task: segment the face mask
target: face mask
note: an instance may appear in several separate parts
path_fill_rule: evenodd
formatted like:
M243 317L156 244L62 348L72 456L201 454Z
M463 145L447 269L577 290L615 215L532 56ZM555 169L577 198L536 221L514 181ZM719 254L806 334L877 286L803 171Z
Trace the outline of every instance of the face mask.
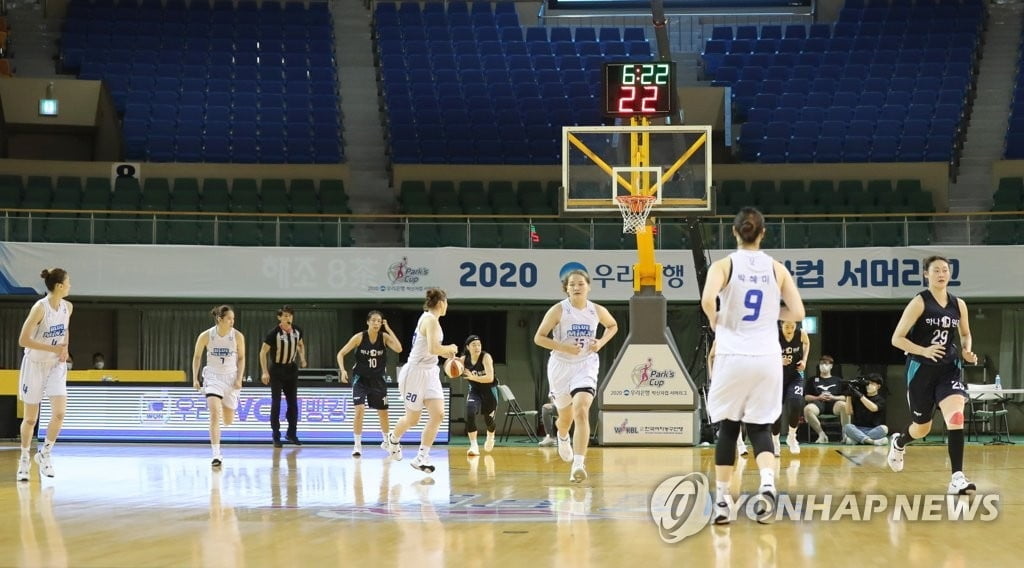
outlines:
M67 362L66 364L67 370L72 370L73 365L72 362Z
M103 369L104 367L104 362L100 361L102 362L99 362L95 363L95 368L98 369Z
M819 370L822 372L830 372L832 368L832 366L833 365L824 363L819 365Z

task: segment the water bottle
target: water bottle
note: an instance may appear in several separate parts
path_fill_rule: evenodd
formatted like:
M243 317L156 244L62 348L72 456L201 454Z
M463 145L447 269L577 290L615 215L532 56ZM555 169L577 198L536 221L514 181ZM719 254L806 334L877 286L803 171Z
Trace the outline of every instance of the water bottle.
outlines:
M995 381L994 386L995 390L1002 390L1001 376L998 373L995 377Z

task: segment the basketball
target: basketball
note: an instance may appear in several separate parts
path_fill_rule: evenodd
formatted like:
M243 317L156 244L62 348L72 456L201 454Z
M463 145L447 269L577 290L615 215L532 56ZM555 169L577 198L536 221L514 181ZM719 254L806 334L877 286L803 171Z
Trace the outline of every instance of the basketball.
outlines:
M463 374L465 367L461 360L456 358L445 360L444 367L446 373L449 378L457 378Z

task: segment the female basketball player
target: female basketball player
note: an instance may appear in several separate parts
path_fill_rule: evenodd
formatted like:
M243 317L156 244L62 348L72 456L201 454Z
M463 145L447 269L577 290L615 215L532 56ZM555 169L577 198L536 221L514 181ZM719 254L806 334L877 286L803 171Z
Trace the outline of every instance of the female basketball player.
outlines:
M470 391L467 397L466 407L467 433L471 446L467 452L469 456L476 456L480 454L477 440L478 436L476 415L483 415L487 431L484 449L487 453L493 450L495 439L495 412L497 407L496 382L492 355L482 350L482 341L478 335L469 335L464 344L466 352L463 358L465 370L464 376L469 383Z
M399 386L406 412L388 436L388 448L393 459L402 460L402 452L400 442L401 436L410 428L419 422L423 407L428 410L428 422L423 432L420 447L416 457L411 464L414 468L431 474L436 467L431 463L429 453L443 418L443 393L439 377L440 369L437 363L437 357L452 358L457 354L458 348L456 344L442 345L443 331L438 320L447 313L448 303L446 293L439 288L431 288L426 291L424 311L417 322L407 363L401 370L399 376Z
M55 475L51 460L51 451L60 432L65 415L67 394L66 388L68 365L69 322L73 309L72 304L64 299L70 292L71 282L67 272L62 268L43 269L41 276L47 289L47 295L34 304L24 322L19 337L19 346L24 347L24 356L19 375L19 394L24 405L24 414L20 429L21 449L16 477L17 481L28 481L31 467L30 452L33 433L38 419L41 403L44 396L48 397L51 407L51 418L47 426L44 444L37 452L34 459L39 465L41 474L51 478Z
M933 413L936 405L941 409L948 433L948 451L952 474L948 489L949 494L966 494L974 492L977 487L963 474L964 428L964 409L968 396L962 377L962 359L973 364L978 361L973 349L966 302L948 292L948 284L951 276L949 260L940 256L930 256L923 262L929 288L917 294L907 305L891 339L892 345L907 353L906 375L908 399L912 417L910 425L892 436L887 461L892 471L903 471L906 445L930 432ZM956 343L959 335L959 351Z
M221 465L223 460L220 448L220 435L221 421L225 426L232 425L245 370L245 340L241 332L233 328L235 315L230 306L222 305L210 310L216 324L198 336L195 346L192 364L193 378L193 387L205 394L209 412L209 424L212 452L212 466L217 467ZM201 359L205 349L207 364L200 372Z
M783 363L782 413L772 426L772 437L774 454L777 458L780 454L780 435L783 422L788 425L787 446L792 454L799 454L800 450L796 430L800 420L804 403L804 379L803 374L810 349L809 335L794 321L781 321L779 329L779 339Z
M353 425L354 441L352 452L353 457L361 457L361 437L366 406L377 410L382 434L381 448L387 449L387 437L390 429L387 405L387 385L385 379L386 347L397 353L401 353L402 346L380 311L374 310L369 312L366 321L367 329L354 335L338 352L336 358L339 366L341 382L348 383L348 375L344 363L344 357L355 349L355 363L353 367L353 378L352 397L355 408L355 417Z
M589 411L596 393L599 364L598 353L618 331L617 322L607 309L589 300L590 280L586 272L573 269L563 281L563 289L568 296L548 310L535 334L534 341L540 347L551 350L547 368L550 390L559 413L556 422L558 453L565 462L572 462L570 481L578 483L586 480L585 459L590 437ZM596 338L598 323L605 328L601 338ZM569 430L575 423L575 437L570 441Z
M764 216L754 208L744 207L735 218L732 232L738 243L738 250L711 265L701 300L702 307L716 333L714 366L708 398L708 411L712 422L721 422L716 448L716 490L713 523L724 524L731 520L727 496L736 458L736 442L741 423L745 423L760 473L758 520L763 523L771 522L777 495L774 480L775 460L769 428L781 413L782 366L777 327L777 320L803 320L805 308L789 270L759 249L765 233ZM716 300L720 300L720 310L716 312ZM785 307L780 307L780 300L785 300Z

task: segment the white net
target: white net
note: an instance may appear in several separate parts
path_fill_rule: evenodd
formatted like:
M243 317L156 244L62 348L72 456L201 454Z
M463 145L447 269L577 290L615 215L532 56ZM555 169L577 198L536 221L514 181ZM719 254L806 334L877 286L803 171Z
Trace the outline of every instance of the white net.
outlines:
M617 196L616 202L623 217L623 234L638 234L646 231L646 222L655 201L655 196L641 196L632 195L628 196Z

